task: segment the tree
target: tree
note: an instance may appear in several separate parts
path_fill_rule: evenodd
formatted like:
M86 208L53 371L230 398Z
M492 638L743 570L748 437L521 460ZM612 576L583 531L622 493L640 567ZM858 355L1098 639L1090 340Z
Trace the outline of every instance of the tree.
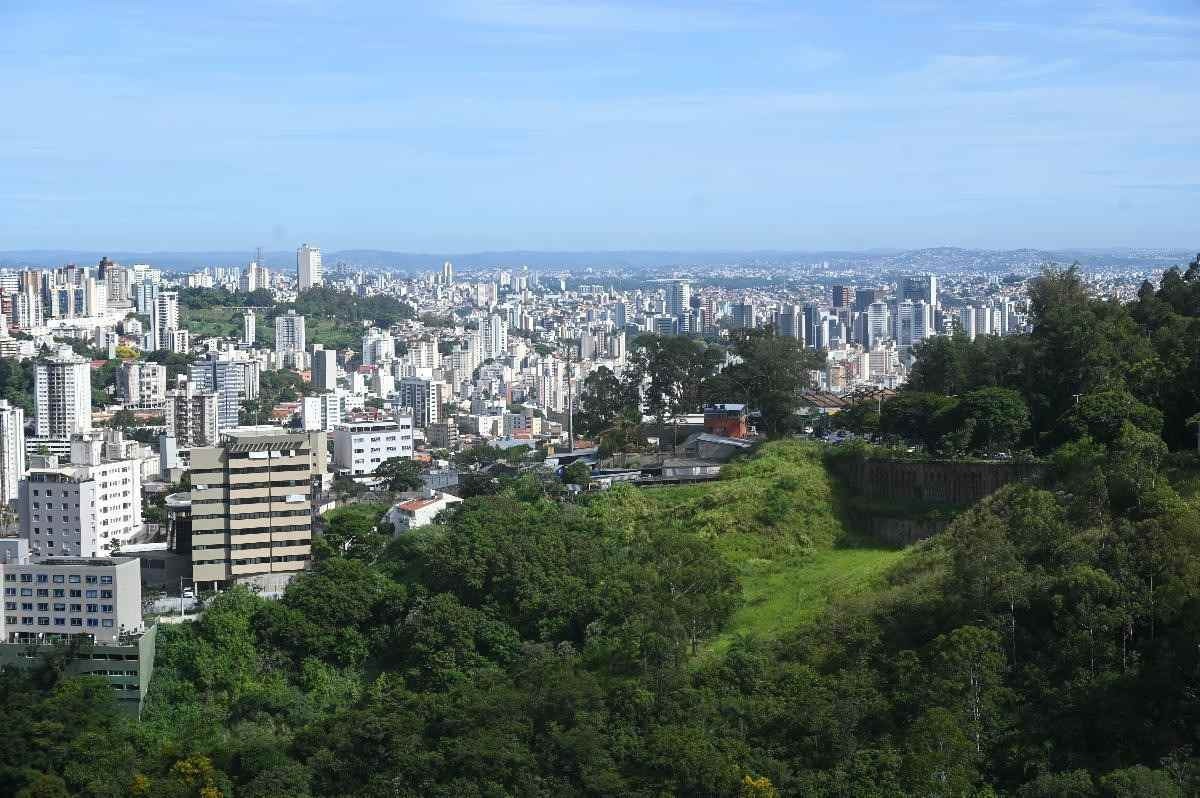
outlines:
M1111 390L1082 395L1074 406L1060 418L1054 430L1053 437L1054 442L1065 442L1078 439L1085 435L1105 445L1113 445L1121 433L1123 425L1127 422L1131 423L1137 428L1157 436L1162 432L1163 417L1161 412L1140 402L1125 390Z
M597 436L609 428L631 408L636 410L638 406L638 395L635 387L621 381L613 371L606 366L601 366L586 377L579 395L575 420L576 431L589 436Z
M573 484L586 487L591 481L591 470L587 464L577 459L576 461L565 467L563 471L562 480L564 484Z
M938 394L909 391L903 391L883 403L880 418L880 429L884 434L899 437L915 444L920 444L931 450L937 448L943 429L937 420L944 417L956 404L956 400Z
M728 366L707 386L706 395L710 401L716 403L733 401L743 403L760 414L762 431L770 437L778 437L791 433L798 424L797 411L801 405L801 392L811 386L810 372L823 366L825 353L808 349L797 339L775 335L772 330L749 331L737 341L733 350L741 360Z
M422 469L419 463L409 458L401 457L391 457L379 464L374 472L374 477L382 482L388 491L393 492L414 491L423 487Z
M984 388L964 394L953 407L949 408L942 420L934 419L944 430L948 427L964 433L965 448L979 452L994 452L1012 448L1030 429L1029 410L1022 396L1014 390L1005 388Z
M133 411L129 409L121 409L114 413L107 423L109 427L128 429L137 426L139 422Z

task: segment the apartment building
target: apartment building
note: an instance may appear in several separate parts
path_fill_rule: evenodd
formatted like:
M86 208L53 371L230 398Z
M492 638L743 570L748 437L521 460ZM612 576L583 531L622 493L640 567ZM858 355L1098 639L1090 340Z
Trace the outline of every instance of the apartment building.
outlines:
M142 460L129 457L107 458L105 442L95 434L77 435L72 439L70 461L61 465L56 455L34 456L27 475L19 484L17 501L21 536L29 542L31 552L36 556L63 556L92 557L101 556L134 539L142 530Z
M165 407L165 418L166 428L174 437L178 446L187 448L217 445L219 438L220 414L220 395L216 392L198 390L194 384L188 383L186 388L168 392Z
M123 709L139 714L151 678L154 659L155 628L144 626L141 608L141 561L132 557L109 557L87 558L49 557L0 562L0 580L3 584L5 608L0 625L0 667L34 668L55 647L70 643L77 645L74 655L66 664L68 674L106 677Z
M237 427L222 434L219 446L192 449L191 457L192 574L197 585L219 589L238 583L252 584L268 592L280 592L293 575L310 565L314 491L328 468L325 432L292 433L275 426Z
M162 408L166 399L167 370L163 364L136 361L121 363L117 377L117 389L124 406L138 409L153 410Z
M194 363L189 367L189 383L195 385L197 390L216 392L219 396L219 426L221 430L237 427L239 423L239 412L244 401L258 399L260 383L260 362L249 358L244 352L211 352L205 360Z
M413 453L412 417L401 417L396 421L375 421L334 424L334 457L337 470L352 477L372 475L380 463L394 457L411 458Z

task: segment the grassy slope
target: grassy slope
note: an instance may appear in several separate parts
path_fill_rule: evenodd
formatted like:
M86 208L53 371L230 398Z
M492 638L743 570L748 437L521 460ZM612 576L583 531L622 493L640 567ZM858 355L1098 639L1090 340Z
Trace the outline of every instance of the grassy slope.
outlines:
M662 488L644 491L657 512L676 519L682 526L713 537L724 556L739 570L745 602L706 650L721 653L739 634L771 638L814 619L831 599L866 592L882 584L882 574L905 556L905 551L877 546L859 538L844 523L836 487L823 462L817 446L797 442L779 442L763 445L752 458L727 465L718 483ZM775 507L775 514L763 513L767 505Z
M199 309L181 308L181 322L191 333L194 338L210 336L240 337L242 330L241 311L224 308L203 308ZM306 317L306 336L309 343L318 343L328 347L344 348L348 346L358 349L361 343L360 327L353 324L340 323L324 318ZM261 346L274 347L274 323L260 310L257 314L256 331L256 342Z

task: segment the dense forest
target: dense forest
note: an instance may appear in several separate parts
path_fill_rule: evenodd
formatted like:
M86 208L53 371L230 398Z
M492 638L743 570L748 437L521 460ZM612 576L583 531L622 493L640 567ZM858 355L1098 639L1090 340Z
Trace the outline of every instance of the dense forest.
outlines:
M160 629L156 674L141 722L116 714L104 686L64 676L54 661L32 674L0 674L0 794L112 796L996 796L1102 798L1193 795L1200 791L1200 463L1186 447L1200 406L1200 261L1127 306L1090 299L1073 272L1050 272L1032 285L1034 333L1021 338L928 343L912 385L874 423L921 437L932 450L1016 445L1044 455L1045 475L1037 484L1012 484L960 514L942 535L888 556L886 571L854 592L833 593L770 627L747 622L774 598L756 582L754 564L782 552L800 569L839 551L847 562L871 545L842 525L846 501L827 458L861 456L791 441L770 442L727 467L712 485L646 490L627 488L563 502L532 477L510 480L494 495L470 498L441 523L393 539L378 527L380 507L355 506L332 513L318 563L274 603L237 589L217 597L199 622ZM963 436L948 419L973 427Z

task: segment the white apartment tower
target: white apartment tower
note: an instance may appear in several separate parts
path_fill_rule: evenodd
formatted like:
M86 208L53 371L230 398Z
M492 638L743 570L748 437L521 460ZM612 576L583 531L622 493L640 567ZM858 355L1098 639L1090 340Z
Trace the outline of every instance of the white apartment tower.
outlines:
M690 312L691 306L691 285L685 281L674 281L668 286L666 294L667 312L676 317Z
M499 315L494 315L489 317L484 326L484 333L483 338L485 359L490 358L500 358L507 354L507 325L503 317Z
M322 284L323 282L321 253L319 248L310 246L305 242L297 250L297 272L298 290L303 291Z
M174 350L175 344L175 334L179 327L178 291L160 291L155 298L151 306L151 345L154 350Z
M242 319L243 323L242 342L245 346L251 347L254 346L256 338L256 318L253 310L246 310L243 315Z
M276 353L281 365L293 365L302 366L303 356L306 346L305 317L298 315L293 308L285 314L277 317L275 321L276 343Z
M68 350L62 350L56 355L36 365L35 394L36 416L35 437L68 440L72 434L91 431L91 374L89 361L73 354Z
M26 469L24 423L24 412L22 408L13 406L6 400L0 400L0 503L6 504L18 498L20 481L23 477Z

